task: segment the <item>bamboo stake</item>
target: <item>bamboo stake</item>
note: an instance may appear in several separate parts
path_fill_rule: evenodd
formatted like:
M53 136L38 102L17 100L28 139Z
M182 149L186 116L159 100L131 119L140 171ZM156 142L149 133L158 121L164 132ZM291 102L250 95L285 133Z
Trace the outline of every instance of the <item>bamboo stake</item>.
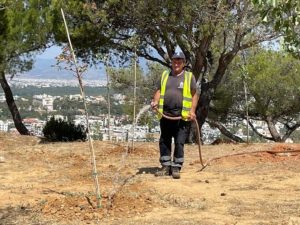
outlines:
M245 68L246 62L244 52L242 52L242 56L244 63L244 65L242 67L242 75L244 90L245 99L246 107L246 112L247 128L247 144L249 144L249 112L248 114L249 109L248 109L249 107L247 93L247 89L246 80L247 72Z
M134 60L134 89L133 106L133 127L132 144L132 150L134 150L134 141L135 135L136 119L136 93L137 77L137 62L136 57L137 59L136 51L135 49Z
M110 98L110 83L108 70L107 65L107 58L105 58L105 68L107 79L107 93L108 109L108 125L107 123L108 127L108 139L111 140L111 134L110 119L110 115L111 115L110 111L111 107Z
M97 207L100 208L101 206L101 198L97 172L95 155L94 150L92 139L90 134L89 119L89 118L85 96L84 88L79 69L78 70L77 62L70 37L68 28L63 9L61 7L61 11L64 22L65 27L69 44L70 45L70 49L73 59L76 71L76 75L78 79L81 94L83 101L85 113L87 129L87 135L89 142L89 146L91 154L91 163L93 168L92 169L92 175L94 179L96 192L97 203Z
M248 104L247 89L246 82L247 81L243 80L244 90L245 99L246 103L246 112L247 128L247 144L249 144L249 117L248 110L249 112L248 108Z

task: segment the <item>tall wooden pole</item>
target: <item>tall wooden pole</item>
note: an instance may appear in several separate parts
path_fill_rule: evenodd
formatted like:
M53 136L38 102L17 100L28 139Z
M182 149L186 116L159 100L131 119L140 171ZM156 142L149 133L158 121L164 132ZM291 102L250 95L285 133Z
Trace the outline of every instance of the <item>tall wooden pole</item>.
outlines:
M134 141L135 135L136 121L135 116L136 118L136 93L137 77L137 58L136 51L135 49L134 58L134 88L133 105L133 125L132 123L133 128L132 143L132 151L134 148Z
M243 61L244 61L244 65L242 67L242 74L244 90L245 99L246 107L246 112L247 128L247 144L249 144L249 120L248 105L248 101L247 88L246 84L247 72L245 68L246 62L244 53L242 53Z
M85 111L85 115L87 130L87 135L89 142L89 146L91 154L92 174L93 178L94 178L96 193L97 203L97 207L100 208L101 206L101 198L99 185L98 176L96 165L96 162L94 150L92 139L90 133L89 118L86 101L85 94L80 72L77 65L77 62L70 37L68 28L63 9L61 7L61 11L64 22L65 27L69 44L70 45L70 49L73 59L76 71L76 75L78 79L79 83L80 90L83 101Z
M108 111L108 122L107 120L108 124L107 123L108 127L108 139L111 140L111 129L110 124L111 110L110 95L110 87L109 72L107 66L107 58L105 58L105 67L107 79L107 95Z

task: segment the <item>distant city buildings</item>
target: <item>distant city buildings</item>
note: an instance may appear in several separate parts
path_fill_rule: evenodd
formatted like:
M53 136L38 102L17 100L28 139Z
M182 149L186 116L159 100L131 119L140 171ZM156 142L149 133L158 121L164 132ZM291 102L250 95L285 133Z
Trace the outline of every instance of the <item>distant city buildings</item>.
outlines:
M27 119L23 119L23 123L27 129L28 129L31 134L38 136L43 136L42 130L46 123L46 121L40 120L36 118L25 118Z
M0 103L2 103L6 101L6 99L4 93L0 93Z
M114 94L112 97L112 99L116 100L118 103L119 104L125 104L125 102L126 96L122 94Z
M19 78L17 77L12 80L8 81L11 86L22 87L24 87L33 86L42 88L47 87L63 87L67 86L72 87L79 87L78 80L74 79L75 80L64 80L44 79L29 79ZM84 80L84 86L95 87L101 87L106 86L106 80Z
M47 116L47 121L49 121L53 116L55 120L60 120L65 121L69 120L67 118L67 116L59 115L60 114L56 115L53 115L49 116L51 115Z
M144 141L148 140L157 141L159 140L160 129L159 126L150 129L146 124L142 126L137 124L133 133L133 124L128 124L123 121L128 121L128 115L111 116L109 119L107 115L103 115L93 116L89 116L89 121L91 134L94 138L102 140L109 140L124 141L133 140ZM83 97L79 94L61 96L53 96L45 94L40 95L34 95L32 99L32 105L27 106L29 100L24 98L25 97L15 95L14 98L27 103L26 108L31 110L52 112L55 115L48 115L46 120L50 120L51 116L58 120L60 119L65 121L69 120L66 115L61 115L58 109L54 109L54 101L58 99L60 100L67 99L74 101L81 101ZM11 85L21 87L34 86L42 88L45 87L67 87L78 86L78 81L61 80L19 79L10 80ZM225 124L227 129L231 130L237 136L245 140L247 138L246 131L245 132L247 121L236 118L232 118L229 122ZM32 134L39 136L43 135L42 130L46 123L46 121L35 118L24 118L23 123ZM205 122L202 129L202 139L206 145L207 144L212 142L221 136L219 129L213 129ZM266 136L270 136L270 132L266 123L262 121L251 121L258 132ZM17 132L15 128L12 120L4 121L0 120L0 131L5 132ZM102 102L106 102L106 97L100 95L98 96L86 96L86 103L98 104ZM126 95L116 93L110 97L114 100L114 104L125 104ZM105 86L107 81L85 81L85 86L98 87ZM72 121L76 125L82 124L81 125L86 126L86 119L84 115L75 115L75 119ZM276 123L276 129L279 130L284 129L283 124ZM5 97L4 93L0 93L0 102L5 102ZM288 138L287 142L292 142L292 140Z
M4 132L8 132L8 123L9 122L5 121L0 120L0 131Z
M44 94L42 95L34 95L33 98L33 106L34 106L41 110L45 110L50 112L53 111L53 105L54 99L53 97L49 95Z

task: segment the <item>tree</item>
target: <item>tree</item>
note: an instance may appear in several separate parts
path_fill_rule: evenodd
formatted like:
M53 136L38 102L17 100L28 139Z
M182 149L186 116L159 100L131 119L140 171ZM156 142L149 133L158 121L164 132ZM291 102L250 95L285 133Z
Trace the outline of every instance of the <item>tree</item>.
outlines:
M125 98L126 103L124 106L124 111L129 115L133 115L133 113L134 95L133 91L134 87L134 72L133 65L128 66L130 67L120 68L114 68L112 67L108 68L110 78L111 82L111 88L116 92L122 94L126 96L126 100ZM137 85L138 93L142 93L141 89L143 88L143 73L140 67L138 67L137 72ZM140 109L141 104L144 104L145 99L141 99L143 95L138 95L136 99L136 104Z
M49 21L49 15L46 7L50 1L26 0L28 1L13 0L1 0L0 3L0 80L1 86L5 94L7 104L13 119L16 128L20 134L27 135L30 133L29 132L22 122L21 116L6 78L8 75L12 77L18 72L29 70L32 66L33 58L33 53L46 47L46 44L49 38L49 34L48 29L51 27Z
M283 38L284 42L282 43L286 48L288 50L293 53L299 57L300 53L299 49L300 45L299 34L300 36L300 1L296 0L284 0L286 1L278 0L252 0L252 1L260 11L260 15L264 22L268 22L273 21L274 29L283 33Z
M176 48L180 48L186 56L189 66L198 81L202 78L201 90L200 100L197 111L197 119L202 127L208 114L209 106L217 88L220 84L229 65L239 51L246 49L268 40L276 38L279 34L269 28L269 24L262 24L259 10L249 1L215 1L193 0L171 1L173 0L160 1L156 0L150 1L117 0L113 1L92 1L88 2L71 0L66 3L57 1L55 6L58 10L62 6L68 15L72 30L71 34L74 45L77 49L77 54L88 61L92 61L102 54L112 53L119 59L127 60L136 49L138 56L165 66L170 68L170 59ZM60 42L65 40L62 34L62 27L61 20L57 17L55 32L56 40ZM210 66L213 60L215 64Z
M300 107L299 103L300 99L300 84L299 69L300 71L299 61L289 54L282 52L277 52L270 50L256 49L256 51L248 52L247 63L245 67L246 74L245 81L248 87L249 107L249 115L251 120L249 123L255 133L262 138L278 142L284 142L300 125ZM221 122L227 122L233 118L245 119L245 100L243 94L243 80L241 76L241 61L237 58L233 64L229 73L233 74L223 81L224 85L218 89L213 109L215 115L214 120ZM254 126L253 121L263 121L267 125L270 135L266 135L259 132ZM282 129L277 128L280 124L285 128Z
M80 140L85 141L87 137L87 133L86 130L83 125L76 125L73 123L64 121L60 119L55 121L54 117L51 117L49 121L48 121L43 129L43 133L46 140L51 141L73 141Z
M158 81L162 71L166 68L157 63L148 63L148 71L145 75L145 73L138 64L137 69L137 93L136 102L138 110L142 108L145 104L149 104L154 92ZM114 92L122 94L126 96L126 103L123 107L125 113L131 115L133 114L132 111L134 80L134 71L132 66L123 68L119 68L109 67L109 73L111 81L111 85ZM147 120L147 118L144 119Z

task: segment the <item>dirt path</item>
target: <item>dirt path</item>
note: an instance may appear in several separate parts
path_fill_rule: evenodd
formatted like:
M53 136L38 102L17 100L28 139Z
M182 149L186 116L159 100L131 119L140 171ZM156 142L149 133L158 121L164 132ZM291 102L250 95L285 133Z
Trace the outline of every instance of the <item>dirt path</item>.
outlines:
M272 225L276 224L285 225L300 224L300 144L265 144L202 146L204 162L213 158L222 157L213 161L201 173L197 145L186 145L186 159L180 180L175 180L170 177L154 177L153 173L159 168L157 143L137 143L135 150L126 155L126 148L119 145L106 142L95 142L95 146L100 180L100 186L102 197L102 209L95 208L94 185L92 180L88 142L42 144L38 138L14 136L0 133L0 157L4 157L4 162L0 163L0 224L121 224L199 224L208 225L219 224Z

